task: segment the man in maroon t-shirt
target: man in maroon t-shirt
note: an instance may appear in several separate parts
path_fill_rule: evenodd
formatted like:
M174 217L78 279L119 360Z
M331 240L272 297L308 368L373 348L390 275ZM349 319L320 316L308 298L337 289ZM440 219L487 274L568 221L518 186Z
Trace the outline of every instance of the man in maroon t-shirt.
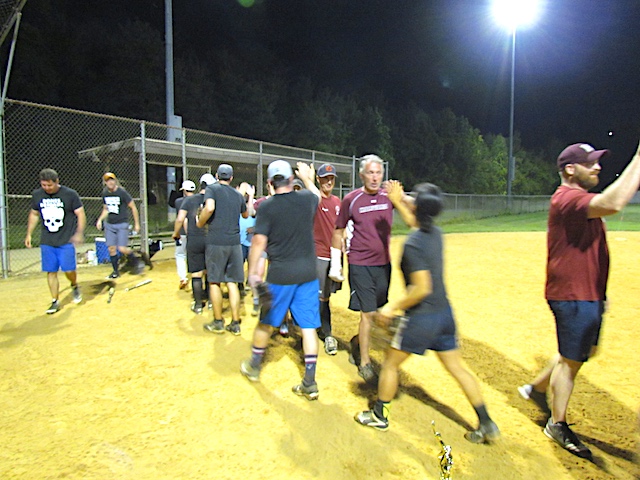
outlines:
M549 386L552 396L551 415L544 430L544 434L575 455L584 458L591 458L591 452L569 427L566 421L566 414L576 375L585 361L595 354L601 327L606 297L606 288L609 269L609 255L602 217L619 212L631 199L637 191L640 183L640 149L622 174L599 195L588 191L599 183L600 161L609 154L609 150L596 150L589 144L573 144L562 151L557 160L561 183L551 199L548 223L548 255L546 288L545 295L556 321L559 353L534 381L518 388L522 397L532 400L547 412L546 391Z
M314 222L314 236L316 255L316 267L319 284L319 292L321 327L318 332L319 338L323 340L325 352L330 355L336 355L338 350L338 341L332 336L331 313L329 303L330 296L340 285L330 279L328 275L330 263L332 239L337 217L340 211L341 200L336 196L332 194L336 178L336 171L334 166L330 164L324 164L319 167L315 178L318 182L319 188L314 185L314 178L313 165L308 165L302 162L297 163L297 172L307 188L318 196L319 201Z
M349 267L350 302L349 309L361 312L358 337L360 362L353 353L351 361L357 364L359 375L370 383L377 383L377 376L370 361L369 350L371 322L377 309L387 303L387 297L391 272L389 246L394 207L386 192L382 187L384 173L383 160L375 155L367 155L361 158L359 172L363 187L351 192L344 197L341 204L332 241L329 277L333 280L339 282L343 280L341 263L344 231L347 230L346 249Z

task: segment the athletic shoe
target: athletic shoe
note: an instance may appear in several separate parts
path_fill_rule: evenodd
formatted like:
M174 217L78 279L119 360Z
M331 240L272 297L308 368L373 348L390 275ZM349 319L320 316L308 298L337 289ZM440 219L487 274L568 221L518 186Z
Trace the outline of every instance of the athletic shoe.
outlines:
M243 375L253 382L258 382L259 380L260 369L252 366L250 359L246 359L241 363L240 370Z
M208 301L207 304L207 306L208 310L212 310L213 309L212 302Z
M281 325L279 329L279 334L284 337L288 337L289 335L289 329L288 324L285 320Z
M552 423L552 419L550 417L543 431L545 435L556 442L571 453L581 458L591 458L592 454L589 448L582 443L574 432L570 429L568 424L565 422Z
M485 423L481 423L477 430L465 433L464 437L472 443L479 444L486 443L490 443L498 439L501 435L499 429L495 423L491 420Z
M299 384L292 387L292 392L299 396L303 396L311 401L317 400L319 396L319 393L316 382L308 386L304 385L304 383Z
M550 409L547 402L546 392L539 392L534 389L532 385L526 384L518 387L518 391L521 397L527 400L531 400L545 413L550 415Z
M143 273L145 265L144 262L139 259L138 259L134 268L134 273L137 275Z
M259 315L260 311L260 306L258 305L253 305L253 309L251 313L252 316L256 317Z
M78 286L74 286L72 290L73 298L74 303L78 304L79 303L83 300L82 295Z
M53 314L59 311L60 310L60 306L58 300L53 300L50 306L46 311L46 314Z
M360 366L361 360L359 341L359 336L355 335L350 341L350 349L351 349L349 358L349 362L357 366Z
M182 290L186 288L189 282L187 281L189 280L180 280L179 287L180 290Z
M111 274L104 278L109 279L116 279L120 276L118 272L114 271Z
M324 341L324 346L325 352L329 355L336 355L338 351L338 343L336 339L332 336L327 336Z
M202 306L198 306L196 307L195 301L192 301L191 306L191 310L195 313L199 315L202 314L203 310Z
M237 336L241 334L241 330L239 321L231 321L230 324L225 327L226 330L233 334Z
M381 431L386 431L389 427L389 423L388 419L379 417L375 414L374 410L367 410L369 411L364 411L358 414L354 417L355 421L362 425L374 428Z
M368 383L373 384L377 384L378 378L371 363L366 364L358 366L358 374Z
M214 320L211 322L203 325L203 328L208 331L214 333L221 334L225 332L224 324L224 320Z

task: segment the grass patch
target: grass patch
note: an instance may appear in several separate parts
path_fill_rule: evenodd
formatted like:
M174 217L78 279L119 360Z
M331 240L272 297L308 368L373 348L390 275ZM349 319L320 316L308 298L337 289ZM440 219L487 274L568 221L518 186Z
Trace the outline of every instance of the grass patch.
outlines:
M518 214L504 214L482 218L474 218L468 214L458 217L452 215L444 216L437 222L445 233L505 232L525 232L546 231L548 212L541 212ZM640 205L629 205L620 213L606 217L606 227L608 231L640 231ZM393 234L399 235L408 234L409 230L399 218L394 221Z

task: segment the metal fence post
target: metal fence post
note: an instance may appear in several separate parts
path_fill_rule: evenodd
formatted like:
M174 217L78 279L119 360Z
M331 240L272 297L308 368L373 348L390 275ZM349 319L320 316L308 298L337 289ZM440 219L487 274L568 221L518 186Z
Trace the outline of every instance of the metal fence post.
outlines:
M139 171L140 193L141 215L140 213L141 227L140 237L141 243L141 251L147 253L149 250L149 238L148 215L147 177L146 160L146 127L145 122L141 122L140 126L141 140L141 150L139 160Z

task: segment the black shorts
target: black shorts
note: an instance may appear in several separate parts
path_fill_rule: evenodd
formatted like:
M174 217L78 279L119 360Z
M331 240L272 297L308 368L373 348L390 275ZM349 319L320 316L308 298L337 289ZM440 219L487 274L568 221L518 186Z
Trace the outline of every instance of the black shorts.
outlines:
M207 276L209 283L239 283L244 282L244 271L241 245L224 246L208 244L206 247L206 254Z
M206 253L206 240L204 236L187 236L187 246L186 250L187 256L188 273L194 273L206 270L205 251Z
M348 274L350 287L350 295L349 310L360 311L367 313L373 312L387 303L389 286L391 275L391 264L379 266L367 266L349 265L349 270Z

